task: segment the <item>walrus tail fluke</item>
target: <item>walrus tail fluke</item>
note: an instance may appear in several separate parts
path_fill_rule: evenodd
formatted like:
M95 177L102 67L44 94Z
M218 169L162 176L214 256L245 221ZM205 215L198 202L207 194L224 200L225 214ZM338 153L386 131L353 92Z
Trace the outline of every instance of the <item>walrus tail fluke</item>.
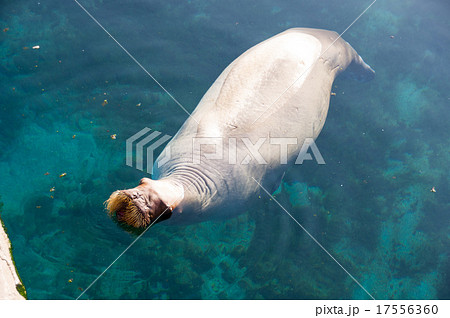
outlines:
M145 213L139 209L130 197L126 195L123 191L118 190L112 193L110 197L105 203L109 215L114 218L120 223L124 223L130 226L137 228L144 228L149 225L151 221L149 213Z
M366 63L364 61L360 55L347 43L350 48L352 52L353 58L351 62L344 73L344 77L348 77L352 79L356 80L360 82L367 82L372 80L375 76L375 71Z

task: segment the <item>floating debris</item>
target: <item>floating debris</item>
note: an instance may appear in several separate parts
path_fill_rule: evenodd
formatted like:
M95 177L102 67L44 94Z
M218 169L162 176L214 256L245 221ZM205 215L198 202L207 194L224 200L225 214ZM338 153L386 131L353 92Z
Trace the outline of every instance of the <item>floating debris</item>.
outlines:
M108 102L106 98L102 103L102 106L104 106L108 104Z
M73 134L72 139L75 139L76 137L76 135L74 135Z
M35 50L37 49L40 49L40 46L38 45L34 46L31 48Z
M50 174L51 173L47 172L43 175L47 175L46 176Z
M40 209L42 207L40 206L36 206L36 209Z
M111 135L111 139L115 140L116 138L116 134L112 134L114 135Z
M10 29L7 27L3 29L3 32L6 32Z
M434 193L436 193L436 191L435 187L432 187L432 189L430 191Z
M60 175L58 176L61 178L67 175L67 173L63 172L65 173L63 173Z

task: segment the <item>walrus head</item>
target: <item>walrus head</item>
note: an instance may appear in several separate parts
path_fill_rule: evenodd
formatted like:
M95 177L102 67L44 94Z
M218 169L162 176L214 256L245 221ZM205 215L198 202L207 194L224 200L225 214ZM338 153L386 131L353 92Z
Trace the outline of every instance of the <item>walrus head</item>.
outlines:
M147 178L143 178L138 186L134 188L125 190L118 190L112 193L109 199L105 202L109 215L117 220L117 222L131 226L135 228L144 228L154 222L159 222L167 219L171 217L174 205L164 202L157 190L154 186L156 181Z

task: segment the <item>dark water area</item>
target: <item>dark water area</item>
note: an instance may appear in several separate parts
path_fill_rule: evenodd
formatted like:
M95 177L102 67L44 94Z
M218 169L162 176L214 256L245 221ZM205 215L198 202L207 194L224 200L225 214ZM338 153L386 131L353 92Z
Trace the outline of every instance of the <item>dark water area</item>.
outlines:
M119 227L106 215L103 204L113 190L135 186L145 173L125 165L125 140L146 126L173 136L189 116L73 1L1 1L0 26L0 200L3 204L1 213L13 245L16 263L30 299L76 299L136 238ZM340 76L334 83L327 123L316 142L327 165L310 162L289 169L274 197L377 299L450 299L449 227L450 97L449 89L450 5L444 1L377 1L343 36L376 72L375 80L363 84ZM81 299L370 299L369 295L348 276L274 201L262 192L250 210L223 222L212 221L182 226L157 224L132 246L84 295ZM80 1L83 6L191 113L201 98L223 69L249 47L291 27L312 27L343 32L372 2L368 1Z

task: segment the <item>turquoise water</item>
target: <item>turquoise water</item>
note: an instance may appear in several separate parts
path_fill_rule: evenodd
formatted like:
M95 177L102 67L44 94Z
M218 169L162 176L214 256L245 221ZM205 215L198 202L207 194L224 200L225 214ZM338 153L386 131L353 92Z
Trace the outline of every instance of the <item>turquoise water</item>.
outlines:
M72 1L3 1L0 16L0 93L0 200L3 204L2 216L14 247L16 263L30 299L75 299L136 237L120 229L104 213L103 203L114 189L132 187L146 174L125 165L125 140L145 126L173 136L188 116ZM377 72L375 80L365 84L339 77L335 82L328 118L317 144L327 164L321 167L312 162L289 169L275 198L377 299L450 299L449 228L449 86L449 4L442 1L377 1L343 36ZM225 222L207 222L185 226L155 225L81 297L87 299L369 299L368 295L266 195L255 197L253 209ZM240 53L259 42L290 27L316 27L342 32L371 2L365 1L95 1L80 1L94 17L191 112L218 74Z

